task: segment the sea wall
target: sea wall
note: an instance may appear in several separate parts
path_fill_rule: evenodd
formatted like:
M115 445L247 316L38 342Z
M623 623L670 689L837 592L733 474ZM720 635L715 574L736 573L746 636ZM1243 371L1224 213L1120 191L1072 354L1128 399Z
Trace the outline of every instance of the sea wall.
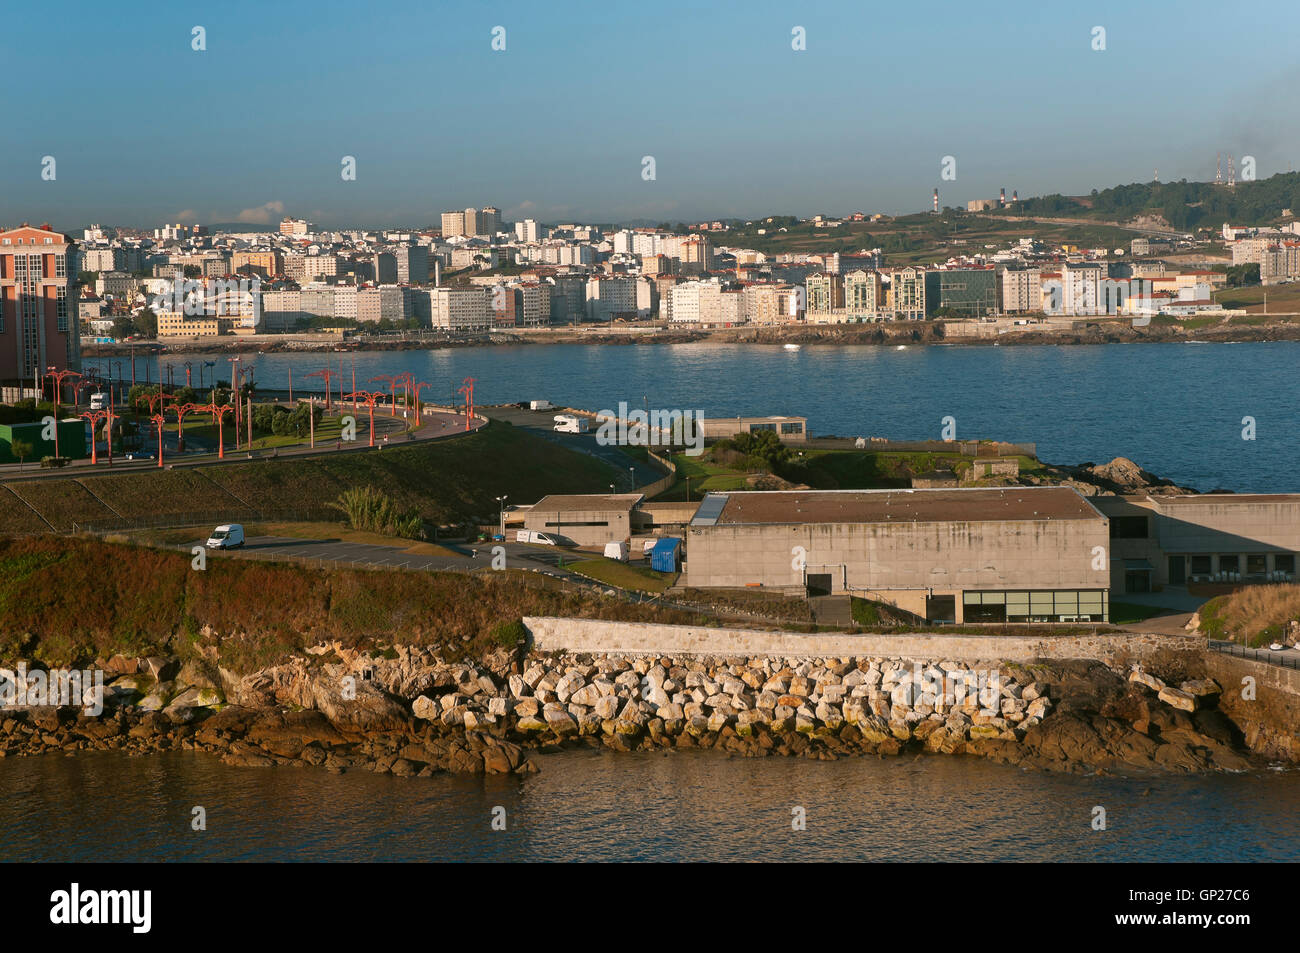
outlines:
M1300 670L1210 651L1206 657L1206 674L1224 687L1219 706L1242 731L1246 745L1257 754L1300 763Z
M969 662L1028 662L1038 659L1095 659L1113 667L1171 654L1195 656L1204 650L1204 638L1188 635L1122 633L1073 636L993 636L932 633L898 635L797 632L719 628L546 617L524 617L536 650L643 655L765 656L791 658L839 656L914 659L944 659Z

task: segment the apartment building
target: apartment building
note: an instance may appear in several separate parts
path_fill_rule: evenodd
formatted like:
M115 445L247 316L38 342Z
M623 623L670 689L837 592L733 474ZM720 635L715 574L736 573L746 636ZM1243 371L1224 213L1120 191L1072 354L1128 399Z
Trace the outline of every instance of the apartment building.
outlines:
M808 276L805 282L807 312L830 312L844 308L844 288L842 275L829 273L821 273Z
M394 322L403 322L413 317L413 306L409 289L393 284L385 284L374 288L362 288L357 293L357 321L362 322L377 322L383 320Z
M467 234L465 212L461 211L441 213L441 231L444 238L463 235Z
M982 267L952 268L932 270L926 273L927 286L926 301L928 313L942 308L946 312L955 312L964 318L976 318L995 313L999 310L999 284L996 271L992 266Z
M80 345L76 277L76 244L69 236L55 232L47 224L37 227L23 226L0 233L0 383L19 386L30 385L51 366L59 370L80 368Z
M607 323L615 319L632 320L649 317L648 309L643 315L638 310L637 280L629 276L602 276L590 276L586 283L586 316L588 321Z
M742 302L741 292L727 292L717 279L704 281L694 280L675 285L669 293L671 321L675 323L693 323L705 325L733 325L741 322Z
M875 321L886 306L882 280L877 270L856 269L843 277L843 307L852 321Z
M744 286L741 292L741 317L744 322L759 325L771 325L795 322L803 319L803 310L800 306L803 295L798 287L791 284L757 283Z
M924 320L927 312L926 285L926 271L922 268L911 266L899 269L895 269L890 272L890 284L888 296L888 309L894 320Z
M310 222L289 218L284 218L279 225L279 233L288 236L305 236L309 234L314 230L314 226Z
M481 331L490 329L492 322L489 298L490 289L482 287L458 288L441 287L428 290L432 327L455 331Z
M1002 297L1002 310L1009 313L1038 312L1042 309L1041 270L1034 268L1006 268L1001 273Z

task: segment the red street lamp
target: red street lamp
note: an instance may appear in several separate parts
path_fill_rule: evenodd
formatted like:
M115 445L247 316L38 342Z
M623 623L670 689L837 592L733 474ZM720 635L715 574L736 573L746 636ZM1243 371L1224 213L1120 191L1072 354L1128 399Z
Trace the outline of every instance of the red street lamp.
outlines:
M476 378L468 377L463 380L462 385L457 391L466 397L465 422L465 431L471 430L471 423L473 415L473 391Z
M163 467L163 438L165 421L165 417L163 413L156 413L151 418L158 428L158 467Z
M58 425L60 394L63 381L69 378L78 378L82 376L77 372L69 369L58 370L53 366L48 366L46 376L54 379L53 391L54 395L54 413L55 457L60 458Z
M186 370L186 388L191 387L191 378L193 362L191 361L187 361L183 363Z
M107 420L110 415L108 410L91 411L80 414L81 417L89 422L91 427L91 446L92 450L91 459L92 465L97 465L97 445L95 437L96 427L97 422L101 420ZM111 454L111 430L108 430L108 436Z
M421 418L420 393L421 389L428 387L433 388L432 384L423 381L413 384L415 412L417 423L418 424Z
M170 400L174 400L174 396L165 393L149 394L145 399L148 403L150 416L161 413L165 410L166 401Z
M369 437L369 446L374 448L374 410L376 402L382 399L383 393L378 391L371 392L359 391L355 391L347 395L348 399L355 401L359 400L363 402L368 406L369 412L370 430Z
M187 413L208 411L209 407L193 403L186 403L179 405L173 405L171 409L176 413L178 421L178 452L184 452L185 446L183 432L183 419Z
M314 372L307 375L309 377L322 377L325 383L326 409L327 413L331 408L331 392L330 387L331 381L337 377L341 381L341 374L328 367L320 371Z
M232 412L233 408L228 404L219 406L214 403L206 405L193 405L192 410L207 413L211 413L218 426L218 451L219 459L224 459L224 441L223 437L224 427L224 417L226 413Z
M370 382L387 382L390 388L390 392L392 401L391 408L391 415L395 417L396 413L395 393L397 385L398 379L397 375L379 375L370 379Z

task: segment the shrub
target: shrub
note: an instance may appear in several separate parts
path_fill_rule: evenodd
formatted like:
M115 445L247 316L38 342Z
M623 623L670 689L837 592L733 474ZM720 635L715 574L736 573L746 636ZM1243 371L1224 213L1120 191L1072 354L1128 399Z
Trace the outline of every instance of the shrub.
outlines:
M528 631L521 619L500 622L494 626L490 634L492 641L499 646L506 648L514 648L522 641L526 641L528 637Z
M371 485L345 490L331 507L345 513L350 526L354 529L413 539L423 539L423 521L416 511L399 511L391 497Z

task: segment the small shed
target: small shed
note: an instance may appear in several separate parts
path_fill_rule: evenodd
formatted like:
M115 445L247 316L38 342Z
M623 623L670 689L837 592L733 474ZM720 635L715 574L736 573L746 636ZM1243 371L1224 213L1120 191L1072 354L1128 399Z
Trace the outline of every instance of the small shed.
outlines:
M650 555L650 566L652 570L662 572L675 572L679 569L680 551L682 539L673 537L666 537L661 539L654 545Z

